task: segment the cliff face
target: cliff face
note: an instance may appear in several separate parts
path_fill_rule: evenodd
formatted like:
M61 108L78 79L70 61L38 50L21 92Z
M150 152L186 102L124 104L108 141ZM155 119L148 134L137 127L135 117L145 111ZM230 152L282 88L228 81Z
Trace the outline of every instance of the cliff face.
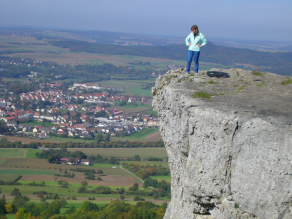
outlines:
M168 219L173 218L219 219L224 218L281 218L285 219L292 218L292 104L292 84L286 85L280 83L288 78L269 73L254 75L249 71L238 69L223 70L213 69L207 72L202 72L197 76L187 76L184 69L177 69L157 78L155 87L151 90L154 96L153 105L159 116L160 129L167 151L171 173L171 183L172 197L164 218ZM210 99L192 97L199 91L211 95Z

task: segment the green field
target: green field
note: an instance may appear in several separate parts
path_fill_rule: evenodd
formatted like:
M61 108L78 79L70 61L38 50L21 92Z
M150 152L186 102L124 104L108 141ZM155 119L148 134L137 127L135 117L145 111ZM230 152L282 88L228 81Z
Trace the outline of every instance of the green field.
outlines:
M15 219L16 215L14 214L8 214L6 215L7 219Z
M132 115L133 116L137 116L135 115L143 113L147 114L147 112L151 109L153 108L145 107L139 107L137 108L124 108L119 110L121 110L125 113L123 114L126 114L130 116Z
M117 108L121 110L123 110L129 108L151 108L153 107L149 104L142 104L144 105L140 104L137 104L137 106L131 105L130 106L128 102L127 105L121 106L109 107L109 109L114 108L112 109Z
M152 97L152 94L151 89L143 89L143 87L134 87L130 88L130 90L131 91L135 94L140 94L150 96Z
M11 174L28 175L53 175L58 172L51 171L35 170L19 169L2 169L4 170L0 170L0 175L3 174Z
M113 109L118 108L119 110L124 112L124 114L130 114L135 115L139 113L148 113L149 110L152 110L152 106L149 104L137 104L137 106L132 105L134 106L129 105L129 103L126 104L128 105L120 106L116 106L108 107L108 109Z
M171 176L151 176L152 179L157 179L159 181L165 180L167 182L171 182Z
M154 83L155 82L155 78L152 78L148 80L119 80L101 81L97 82L105 86L112 86L119 87L125 92L124 95L134 95L132 96L139 95L145 95L149 97L150 99L152 96L151 89L143 89L142 84L150 83Z
M26 155L26 150L22 149L0 149L0 158L16 158L25 157Z
M153 110L150 110L146 113L151 114L158 115L158 113L157 112Z
M23 158L25 156L27 158L36 158L35 153L41 151L38 149L20 149L8 148L6 149L0 149L0 158ZM0 160L0 165L4 164L7 161L3 160Z
M27 149L26 158L37 158L35 155L36 152L40 152L40 150L38 149Z
M129 136L123 137L114 137L111 139L116 140L127 141L125 140L132 141L141 141L146 140L151 141L151 139L146 139L148 136L154 133L158 132L160 131L156 128L146 128L142 129L142 130L135 133Z
M153 157L166 159L167 157L166 149L164 148L113 148L87 148L89 149L83 148L68 148L67 150L72 152L75 151L81 151L88 155L95 155L99 154L102 156L108 156L106 157L112 156L128 158L129 157L135 157L133 156L138 155L142 158L148 158Z
M119 165L111 164L103 164L95 163L94 162L93 167L102 168L112 168L114 166L118 168L119 168Z
M103 81L91 82L94 83L98 83L102 85L107 86L124 87L141 87L143 83L144 84L149 83L153 83L155 82L155 78L151 79L145 80L117 80Z
M5 160L0 160L0 166L5 164L7 161Z
M1 174L1 170L0 173L0 180L1 180L5 182L14 182L20 178L21 176L22 175L12 174Z

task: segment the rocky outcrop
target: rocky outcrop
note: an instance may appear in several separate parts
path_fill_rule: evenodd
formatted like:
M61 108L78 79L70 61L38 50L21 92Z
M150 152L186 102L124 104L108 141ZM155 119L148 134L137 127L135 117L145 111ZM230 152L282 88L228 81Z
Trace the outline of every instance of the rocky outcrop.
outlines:
M207 219L244 218L292 219L292 95L292 84L282 85L281 83L289 78L270 73L253 72L239 69L224 70L220 69L213 69L209 71L200 72L198 76L185 74L185 69L177 69L157 78L155 86L152 88L154 109L159 113L160 131L166 147L171 174L171 191L172 195L164 219L185 218Z

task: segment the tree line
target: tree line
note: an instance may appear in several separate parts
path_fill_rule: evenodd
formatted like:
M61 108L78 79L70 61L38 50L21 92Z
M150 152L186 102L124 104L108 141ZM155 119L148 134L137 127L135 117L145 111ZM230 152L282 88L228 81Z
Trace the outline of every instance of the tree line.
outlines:
M83 141L85 142L63 142L59 143L43 142L33 142L25 144L26 143L21 143L21 141L13 141L15 142L8 141L5 137L0 139L0 148L36 148L40 147L49 148L60 148L64 147L69 148L149 148L147 147L155 148L159 148L164 147L164 145L163 141L148 142L132 141L121 141L99 142L89 142ZM5 126L2 127L2 129L0 125L0 134L4 134L9 132L8 128Z

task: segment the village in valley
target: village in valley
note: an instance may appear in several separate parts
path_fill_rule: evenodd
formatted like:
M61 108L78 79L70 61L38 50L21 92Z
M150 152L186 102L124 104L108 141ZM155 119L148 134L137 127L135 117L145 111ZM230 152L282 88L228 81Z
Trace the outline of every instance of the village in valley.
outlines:
M111 137L118 137L129 136L146 128L153 127L158 127L158 122L157 115L151 109L151 96L137 95L134 96L124 95L120 87L104 85L97 83L84 83L72 82L63 86L62 80L57 80L63 75L57 75L52 79L48 79L42 80L44 75L34 71L31 71L27 78L21 81L21 85L28 86L33 84L35 89L27 92L16 93L12 90L8 90L6 84L2 82L0 85L3 91L0 100L0 120L6 123L10 131L9 135L34 139L45 139L54 136L55 137L92 140L96 139L99 133L99 141L108 135ZM44 64L44 62L33 60L22 60L25 65L33 66ZM18 63L0 60L3 62L12 65L20 65L23 63ZM141 112L137 111L130 111L131 107L137 108L141 107ZM150 107L146 112L144 106Z
M20 56L0 55L0 194L6 197L0 200L0 218L1 216L1 200L5 200L8 205L14 207L5 211L8 219L16 217L22 209L40 202L48 209L56 203L62 200L63 205L58 207L55 212L48 212L44 209L32 216L39 218L44 218L40 214L56 215L61 217L65 217L82 209L82 205L87 203L99 206L101 211L114 200L135 204L153 202L153 213L160 209L162 217L170 198L170 171L167 160L167 154L159 131L158 114L152 109L152 94L151 90L158 76L165 73L166 69L172 69L179 66L172 65L173 61L158 59L151 63L147 60L140 60L140 56L132 60L124 61L120 64L112 63L76 63L80 61L73 58L68 62L63 62L58 59L52 61L37 54L33 57L28 57L32 53L27 49L23 49ZM5 33L3 36L18 41L11 45L8 40L3 49L15 44L17 48L26 45L43 50L43 43L39 37L26 36L18 36L14 39L12 35ZM18 206L15 201L24 197L29 197L24 205ZM45 51L46 55L55 56L57 52ZM57 47L48 46L55 51ZM0 53L2 43L0 38Z
M38 90L20 94L20 103L24 103L28 104L42 102L49 103L49 106L42 107L38 107L34 110L24 110L19 103L15 103L16 98L13 94L3 97L0 101L0 117L13 131L13 135L18 136L27 136L31 138L36 138L40 139L49 137L51 135L59 135L63 137L75 137L94 139L96 133L110 134L112 136L127 136L132 134L147 127L158 127L158 122L156 116L144 113L136 114L127 114L120 110L117 102L134 106L138 104L143 104L147 102L147 97L129 97L121 95L109 95L108 90L119 90L119 87L104 87L99 84L83 83L76 83L66 91L59 89L62 83L40 83ZM70 95L71 90L77 91L96 90L100 91L99 93L81 94ZM88 103L89 107L82 104L73 104L79 100L83 103ZM41 125L29 125L30 122L41 122ZM48 88L45 91L41 88ZM63 115L62 111L67 113ZM50 122L49 126L45 125Z

